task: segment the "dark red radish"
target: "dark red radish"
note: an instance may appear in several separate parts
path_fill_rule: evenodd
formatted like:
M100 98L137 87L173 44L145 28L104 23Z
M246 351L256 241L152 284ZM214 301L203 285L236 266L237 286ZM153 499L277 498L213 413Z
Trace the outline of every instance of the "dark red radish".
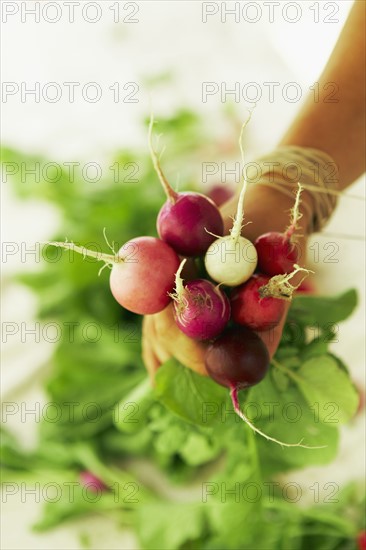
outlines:
M277 325L280 321L284 314L286 306L284 300L270 297L262 297L260 293L261 287L268 284L270 277L259 274L255 274L245 283L233 291L231 295L231 300L232 318L237 323L258 331L267 330Z
M260 382L264 377L268 370L270 361L268 352L266 347L259 336L247 327L234 327L227 330L211 344L207 349L205 357L205 364L209 375L218 383L229 388L238 390L252 386Z
M176 275L176 281L175 292L172 296L174 300L175 320L178 326L182 332L191 338L197 340L209 340L214 338L220 334L226 326L230 318L230 304L226 295L216 286L209 281L204 279L198 279L187 282L184 286L180 275L186 260L183 260Z
M97 493L106 491L108 488L102 480L89 471L82 471L79 475L80 481L82 485L93 492Z
M227 187L228 186L219 185L215 185L209 189L208 196L218 207L220 206L230 199L234 194L233 190Z
M159 177L162 186L167 196L167 200L160 210L157 220L157 229L159 236L179 254L185 256L196 256L203 255L216 237L223 235L224 227L223 221L220 211L212 200L201 193L189 192L178 193L173 190L165 177L161 168L159 159L152 145L153 116L151 116L149 131L149 147L154 167Z
M254 243L258 254L258 267L259 271L267 275L272 276L289 273L293 270L294 264L298 263L300 256L300 252L296 242L294 240L294 233L297 228L297 223L301 216L299 211L300 201L300 197L302 189L300 183L298 189L296 196L295 204L292 210L291 221L290 225L284 233L274 232L268 232L258 237Z
M321 448L319 447L309 447L301 444L301 442L295 444L285 443L267 435L258 429L253 424L241 410L238 398L238 391L258 384L265 376L269 368L270 360L267 348L259 336L249 328L241 326L236 326L228 329L211 344L207 348L205 356L205 364L208 374L219 384L229 388L232 402L236 414L253 430L265 438L286 447Z
M175 274L180 265L179 257L171 247L161 240L153 237L143 236L131 240L124 244L115 255L101 253L89 250L71 243L54 242L48 244L72 250L85 256L93 257L105 263L102 269L107 265L111 267L110 286L113 296L120 305L132 312L144 315L157 313L163 310L171 300L169 294L174 289Z

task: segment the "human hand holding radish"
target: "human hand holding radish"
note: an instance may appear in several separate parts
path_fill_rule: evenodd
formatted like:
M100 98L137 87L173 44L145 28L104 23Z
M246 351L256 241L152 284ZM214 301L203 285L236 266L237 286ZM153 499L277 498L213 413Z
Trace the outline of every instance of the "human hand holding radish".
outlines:
M104 261L111 269L110 285L112 293L122 307L145 316L143 328L143 356L152 378L159 365L174 356L184 365L202 374L209 374L215 381L229 389L235 411L252 429L266 438L285 446L305 446L300 443L288 444L270 437L256 428L240 410L237 394L239 390L249 388L262 380L268 371L270 360L279 343L292 293L297 287L296 277L302 272L310 273L304 268L306 239L310 232L321 230L333 212L337 195L363 171L362 157L358 148L361 143L359 117L351 102L345 102L343 109L350 121L347 125L357 146L349 148L347 131L340 134L347 139L346 147L338 135L338 109L331 112L319 101L315 109L308 103L274 153L257 161L261 163L260 181L249 188L245 178L239 197L227 202L219 212L213 201L199 193L173 191L160 168L160 159L152 145L153 117L150 123L149 142L154 168L168 197L157 218L157 228L160 239L145 237L133 239L112 256L88 251L71 243L51 243ZM184 258L198 257L204 258L204 279L190 281L181 277ZM135 267L125 250L136 246ZM288 167L295 167L299 175L290 181ZM354 103L360 104L362 87L359 82ZM301 181L295 203L293 193L297 180ZM330 179L326 169L333 167L335 177ZM240 138L243 166L246 167ZM349 149L357 153L355 157L349 154ZM291 210L290 225L287 210ZM245 225L244 220L244 194L245 198Z
M208 374L205 365L205 353L208 343L192 340L178 328L174 318L174 304L169 304L162 312L144 317L143 326L143 339L142 344L144 362L152 378L160 365L173 356L187 367L201 374ZM246 225L244 233L248 241L255 242L259 236L271 231L284 232L289 224L289 211L293 206L295 200L280 193L275 189L259 185L248 187L246 194L246 219L251 222ZM259 332L261 338L267 347L270 358L274 355L280 341L287 314L289 303L281 300L283 311L277 325ZM297 240L296 238L298 256L297 261L300 265L304 265L305 261L309 219L309 208L300 209L302 218L298 221ZM224 234L228 234L233 224L232 217L237 207L238 197L234 196L220 208L224 223ZM309 201L307 195L303 192L303 201Z
M62 247L102 261L111 268L110 286L113 296L121 306L133 312L146 316L143 327L143 355L152 379L159 365L172 357L201 374L208 374L213 380L229 389L234 410L253 430L268 439L284 446L305 446L300 443L285 443L269 436L254 426L241 410L237 393L259 383L267 373L271 358L279 343L288 307L285 301L290 301L296 288L295 277L300 272L310 272L297 264L304 258L305 245L301 244L308 229L309 221L302 211L301 194L304 188L299 183L294 202L293 191L278 189L277 182L266 191L264 212L258 210L257 184L248 193L249 183L245 175L238 196L224 205L221 212L212 200L199 193L174 191L165 177L152 142L153 116L149 128L149 147L154 167L167 198L157 217L157 229L160 239L152 237L140 237L130 240L116 252L105 236L107 244L114 254L100 254L69 242L54 242L49 244ZM188 259L194 268L197 256L204 262L203 279L188 280L183 271ZM247 122L243 125L239 140L243 169L245 165L242 138L244 129L251 117L251 111ZM243 236L243 229L251 224L251 218L257 221L248 238ZM304 203L305 209L312 222L311 205ZM267 225L260 220L270 220L271 226L264 232ZM253 275L258 267L263 272Z

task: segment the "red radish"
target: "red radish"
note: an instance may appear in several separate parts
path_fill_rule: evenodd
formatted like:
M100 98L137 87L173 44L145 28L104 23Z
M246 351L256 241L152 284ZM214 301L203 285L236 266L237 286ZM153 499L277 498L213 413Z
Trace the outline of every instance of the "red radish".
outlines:
M233 195L234 194L232 190L226 186L219 185L215 185L209 190L208 195L209 198L214 201L214 203L218 206L220 206L230 199Z
M260 291L261 287L268 284L270 277L259 274L255 274L245 283L233 291L231 298L232 318L237 323L258 331L267 330L277 325L284 314L286 305L284 301L278 298L266 297L261 297Z
M149 147L153 163L163 188L167 196L167 200L160 210L157 220L157 228L159 236L175 250L178 254L186 256L198 256L204 254L209 246L215 239L215 235L222 235L224 229L221 214L214 202L203 194L192 192L179 193L174 191L166 179L162 171L159 159L152 145L152 130L154 121L152 115L149 128Z
M255 427L252 423L240 409L238 398L238 392L257 384L264 378L268 370L270 361L267 349L260 337L250 329L242 326L227 329L214 343L208 346L205 357L205 363L208 374L219 384L229 388L234 409L237 415L253 430L265 438L283 446L292 447L319 448L321 447L309 447L299 443L293 444L285 443L267 435Z
M124 244L117 253L113 255L100 253L88 250L73 243L52 242L48 244L72 250L83 255L95 258L102 261L107 265L111 267L110 282L111 293L119 304L132 312L144 315L160 312L168 305L171 299L169 295L174 286L175 274L179 266L179 258L171 247L159 239L147 236L133 239Z
M262 235L256 239L255 244L258 256L258 270L270 276L288 273L293 270L293 266L299 261L299 250L293 239L295 231L297 227L297 223L301 216L299 212L300 198L302 188L299 184L294 207L292 210L291 223L287 230L283 233L275 232L269 232Z
M366 550L366 531L362 531L357 535L358 550Z
M198 279L190 281L183 286L183 281L180 276L186 260L183 260L176 275L176 283L175 292L172 296L174 300L175 318L177 324L181 331L191 338L198 340L207 340L212 339L219 335L224 329L230 318L230 304L228 299L224 293L210 282L204 279Z
M80 481L82 485L89 489L93 492L103 492L107 490L108 488L104 483L103 481L99 479L99 478L89 471L82 471L79 475Z
M257 253L253 243L241 236L244 217L244 198L247 187L247 183L245 179L239 197L237 211L234 223L229 235L217 239L211 244L206 253L205 258L205 266L207 271L211 278L220 283L230 286L237 286L249 279L255 270L257 263ZM242 127L239 142L243 163L244 165L244 155L242 145L242 137L243 131L251 116Z
M311 281L305 281L307 280L303 281L297 289L298 294L299 293L306 294L315 294L316 292L316 288L313 282Z

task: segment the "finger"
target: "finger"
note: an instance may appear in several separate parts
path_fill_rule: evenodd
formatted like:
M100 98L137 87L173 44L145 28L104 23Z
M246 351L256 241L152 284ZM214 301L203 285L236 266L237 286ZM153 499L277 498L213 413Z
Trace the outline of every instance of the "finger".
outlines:
M152 328L152 323L150 317L144 317L142 327L142 336L143 334L142 343L142 356L144 364L146 368L151 379L153 379L156 371L159 367L160 363L158 359L155 354L150 341L150 335Z
M173 354L167 348L164 344L163 346L158 339L155 339L152 344L153 349L156 356L158 360L160 365L164 363L169 360L172 356Z
M193 341L182 333L182 337L180 339L179 346L176 351L175 356L182 364L201 375L208 375L207 370L205 366L205 353L207 345Z
M171 317L167 307L163 312L149 316L145 316L146 322L145 324L144 339L147 340L155 356L159 363L159 365L171 358L172 354L166 347L164 333L171 330Z
M173 306L171 303L164 311L154 316L155 327L155 332L158 337L154 345L155 352L169 353L169 357L173 356L177 358L180 363L200 374L207 375L207 371L204 362L204 356L207 345L193 340L184 334L177 326L174 319L174 313Z
M158 316L162 317L161 313L153 315L148 315L144 317L143 324L143 338L142 342L143 351L143 355L149 363L148 366L151 371L151 374L154 374L159 366L171 358L173 354L168 350L161 335L157 329L158 325Z
M284 325L286 321L287 315L290 305L291 304L287 303L284 313L280 321L276 326L264 331L256 332L260 337L266 346L268 350L271 360L274 355L277 349L281 339Z
M144 345L142 351L142 355L143 361L151 380L153 380L156 372L157 370L160 366L160 362L149 345Z

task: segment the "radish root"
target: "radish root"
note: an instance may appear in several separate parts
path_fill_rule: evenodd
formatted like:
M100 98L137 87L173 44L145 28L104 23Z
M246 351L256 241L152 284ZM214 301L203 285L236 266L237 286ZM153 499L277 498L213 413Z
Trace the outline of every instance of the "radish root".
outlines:
M269 441L275 442L283 447L299 447L309 449L319 449L327 447L325 446L310 446L302 444L303 438L297 443L286 443L276 439L266 434L257 428L240 409L240 405L238 399L238 389L235 387L231 387L230 394L233 406L235 412L252 430L260 435Z
M299 220L302 218L302 214L299 209L301 202L301 194L303 189L302 185L298 182L298 189L296 195L295 203L291 211L291 221L290 225L287 229L284 234L284 240L290 240L294 233L298 227L297 225Z

